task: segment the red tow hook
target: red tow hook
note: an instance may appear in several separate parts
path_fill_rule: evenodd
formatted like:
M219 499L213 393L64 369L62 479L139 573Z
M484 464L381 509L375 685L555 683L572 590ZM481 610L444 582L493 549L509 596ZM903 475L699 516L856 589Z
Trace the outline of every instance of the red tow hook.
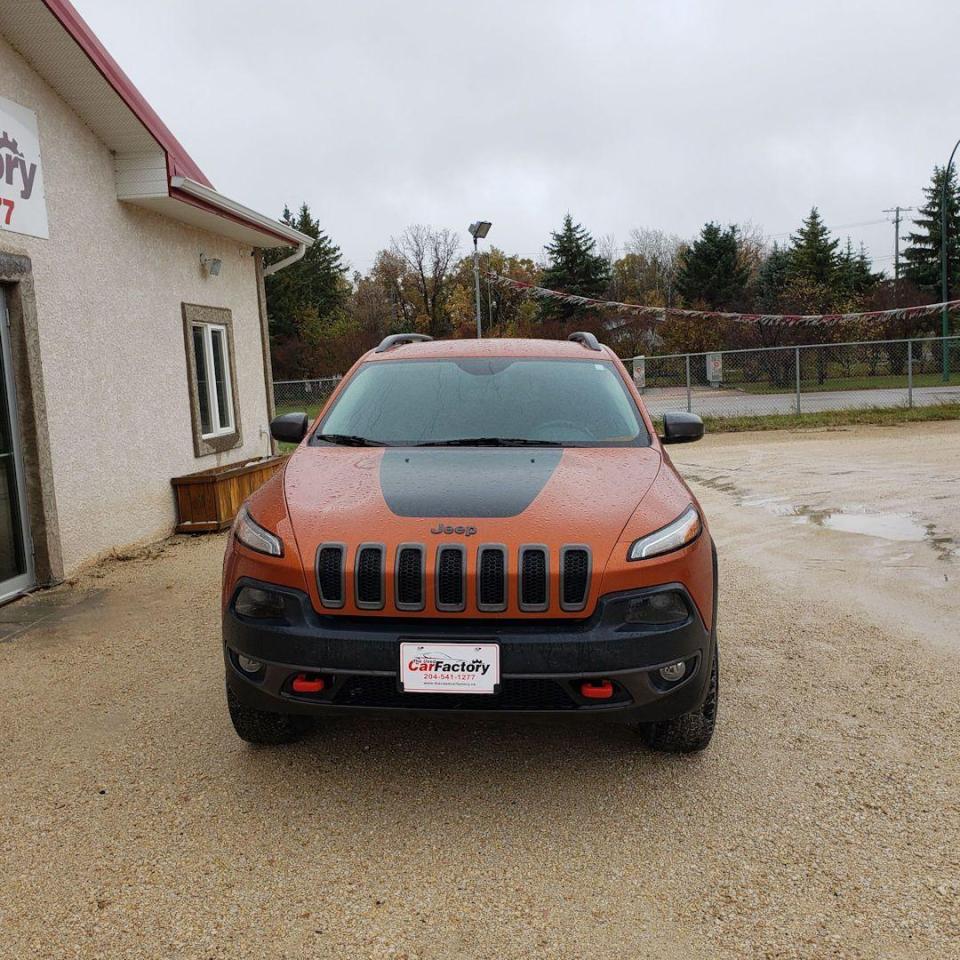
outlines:
M325 682L323 676L309 676L306 674L298 674L292 681L291 688L294 693L303 694L317 694L322 692L325 687Z
M580 685L580 692L583 698L604 700L613 698L615 688L612 681L604 679L602 680L591 680L583 681Z

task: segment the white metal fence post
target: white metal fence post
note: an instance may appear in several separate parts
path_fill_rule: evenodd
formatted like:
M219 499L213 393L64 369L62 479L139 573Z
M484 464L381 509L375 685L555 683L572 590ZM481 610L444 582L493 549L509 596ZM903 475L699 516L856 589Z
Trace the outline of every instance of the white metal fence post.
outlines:
M798 345L795 349L796 390L796 411L799 416L801 413L801 373L800 348Z
M687 404L687 412L692 412L691 374L690 358L690 354L685 354Z

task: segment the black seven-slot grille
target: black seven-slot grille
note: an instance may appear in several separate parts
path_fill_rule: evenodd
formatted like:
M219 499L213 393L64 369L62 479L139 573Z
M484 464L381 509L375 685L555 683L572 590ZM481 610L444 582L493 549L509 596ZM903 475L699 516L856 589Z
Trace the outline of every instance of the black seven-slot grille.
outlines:
M497 545L480 546L478 553L477 582L477 605L480 610L486 612L503 611L507 607L507 552L505 547Z
M477 549L476 586L476 608L484 612L505 611L508 605L509 557L506 546L486 543ZM551 602L549 549L542 545L521 546L518 555L518 605L523 612L547 612ZM427 592L424 545L399 544L394 560L393 607L405 611L417 611L425 609ZM443 544L437 548L434 586L436 609L445 612L460 612L466 610L466 547L461 544ZM354 591L356 605L362 609L383 609L386 605L386 550L383 544L365 543L359 545L354 556ZM566 545L559 552L559 606L567 612L584 610L589 595L592 569L590 549L583 545ZM316 576L321 602L326 609L344 606L346 546L338 543L324 543L317 549Z
M366 609L381 609L384 605L384 546L376 544L364 544L359 547L357 554L355 578L356 598L357 606Z
M344 566L343 562L345 547L341 544L321 544L317 552L317 582L321 601L325 607L334 608L342 607L344 603Z
M436 599L437 609L443 611L462 611L465 606L465 547L458 545L445 545L438 548L436 568Z
M589 547L569 545L561 548L560 577L560 600L561 608L566 611L575 611L584 609L589 591L591 569Z
M397 552L395 576L395 591L394 600L397 608L403 610L422 610L425 605L424 574L424 547L416 544L401 544Z
M520 595L519 606L522 611L545 611L549 605L548 552L545 546L525 546L520 549L520 578L519 591Z

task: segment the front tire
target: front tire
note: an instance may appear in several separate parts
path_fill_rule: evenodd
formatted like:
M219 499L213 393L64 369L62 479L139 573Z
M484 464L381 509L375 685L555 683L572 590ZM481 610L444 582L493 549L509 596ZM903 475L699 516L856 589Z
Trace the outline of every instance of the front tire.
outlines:
M639 732L644 743L653 750L671 753L689 753L701 751L709 745L714 732L718 705L719 683L718 649L715 644L706 698L700 706L675 718L641 725Z
M229 685L226 692L228 708L234 728L239 737L250 744L273 746L291 743L301 739L314 728L312 719L306 716L274 713L250 707L241 702Z

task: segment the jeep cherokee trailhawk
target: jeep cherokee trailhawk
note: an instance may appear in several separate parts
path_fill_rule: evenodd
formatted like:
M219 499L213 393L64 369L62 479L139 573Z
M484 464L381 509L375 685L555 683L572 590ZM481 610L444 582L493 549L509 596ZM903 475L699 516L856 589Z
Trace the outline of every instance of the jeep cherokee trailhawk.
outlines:
M717 566L715 549L696 499L672 466L663 444L699 440L703 422L688 413L666 414L659 438L639 394L619 359L588 333L564 341L505 339L436 341L419 334L392 335L363 357L343 379L312 426L304 413L287 413L271 423L275 439L300 444L280 472L250 497L236 518L225 556L222 610L228 706L237 733L252 743L281 743L300 736L322 715L377 710L598 717L629 724L654 748L676 751L702 750L714 731L718 692L716 628Z

